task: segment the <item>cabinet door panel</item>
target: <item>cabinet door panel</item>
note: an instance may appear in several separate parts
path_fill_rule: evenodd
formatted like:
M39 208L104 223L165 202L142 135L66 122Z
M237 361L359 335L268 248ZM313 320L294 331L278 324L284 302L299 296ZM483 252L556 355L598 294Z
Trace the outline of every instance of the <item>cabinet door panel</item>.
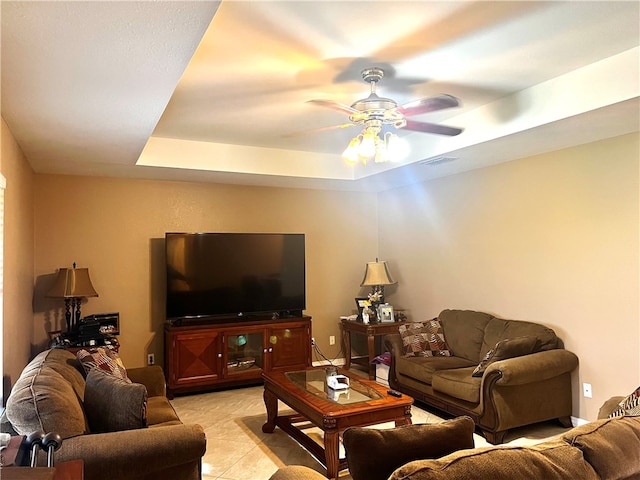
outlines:
M286 368L290 369L295 368L305 368L310 365L310 337L308 325L285 326L270 328L268 334L268 339L270 351L270 369Z
M224 374L225 378L243 377L252 378L260 378L262 372L264 361L264 342L265 332L264 328L256 329L247 328L242 330L231 329L224 332L225 338L225 362L226 368Z
M175 383L179 385L195 383L206 383L218 379L220 372L220 361L218 355L220 351L220 341L218 332L212 331L198 333L185 333L177 334L175 338Z

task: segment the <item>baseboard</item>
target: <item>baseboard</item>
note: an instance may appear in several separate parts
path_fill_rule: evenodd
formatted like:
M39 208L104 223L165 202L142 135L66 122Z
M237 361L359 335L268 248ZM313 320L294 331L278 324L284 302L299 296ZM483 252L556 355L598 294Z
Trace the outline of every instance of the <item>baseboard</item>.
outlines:
M572 424L574 427L584 425L591 422L588 422L590 421L577 417L575 417L571 416L571 420Z
M319 366L334 365L338 366L342 366L346 363L344 358L338 358L331 361L325 360L316 361L312 362L312 366L316 367Z

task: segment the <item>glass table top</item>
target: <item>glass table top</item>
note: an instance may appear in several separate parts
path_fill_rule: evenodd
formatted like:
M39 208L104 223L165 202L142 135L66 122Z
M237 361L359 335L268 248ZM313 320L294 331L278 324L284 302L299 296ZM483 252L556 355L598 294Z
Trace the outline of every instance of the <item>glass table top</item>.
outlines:
M350 384L348 388L342 390L330 388L327 383L327 374L324 368L309 370L290 372L284 374L292 383L306 391L322 399L345 405L385 398L380 393L356 379L350 378Z

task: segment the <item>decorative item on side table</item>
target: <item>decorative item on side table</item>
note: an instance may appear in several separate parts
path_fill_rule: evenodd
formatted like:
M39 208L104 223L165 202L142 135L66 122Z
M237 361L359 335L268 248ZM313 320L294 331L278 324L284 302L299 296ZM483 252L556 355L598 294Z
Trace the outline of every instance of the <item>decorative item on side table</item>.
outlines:
M394 317L394 313L393 306L388 303L385 303L378 306L378 318L380 322L385 323L391 323L395 321Z
M365 297L356 297L355 300L357 308L358 313L357 320L366 324L371 323L376 321L377 315L376 307L371 300L371 297L363 298Z

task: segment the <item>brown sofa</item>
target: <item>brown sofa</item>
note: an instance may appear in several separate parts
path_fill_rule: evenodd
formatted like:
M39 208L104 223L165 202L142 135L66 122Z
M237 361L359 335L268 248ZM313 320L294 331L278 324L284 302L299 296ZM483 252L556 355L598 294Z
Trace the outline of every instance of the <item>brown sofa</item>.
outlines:
M572 479L589 480L640 480L640 417L616 417L609 419L604 419L573 428L561 436L536 445L523 447L499 446L460 450L437 459L412 461L399 467L389 476L387 480L504 480L527 479L562 480ZM269 480L321 480L325 478L322 474L305 466L288 466L278 470Z
M466 415L471 417L491 444L503 443L504 436L509 429L557 418L566 428L571 426L572 403L571 372L579 365L576 355L564 349L561 341L552 329L533 322L500 319L486 313L463 310L445 310L438 316L451 356L406 356L401 334L385 336L385 347L391 352L392 362L389 373L389 383L392 388L412 396L418 401L453 415ZM474 370L490 350L498 350L497 346L502 340L502 347L522 339L530 343L522 351L508 354L519 356L491 362L481 376L471 376Z
M201 425L183 425L166 396L164 373L159 366L129 369L125 372L134 384L129 389L146 396L146 423L149 427L99 433L91 432L88 418L96 418L102 430L115 422L131 420L124 411L107 415L104 410L92 412L85 406L85 372L75 355L65 350L53 349L40 353L26 366L11 391L2 420L2 430L14 434L27 435L36 431L59 433L63 439L62 445L55 455L55 463L78 459L84 460L84 480L159 480L196 480L201 478L201 459L206 449L206 439ZM41 452L39 463L44 465L44 456ZM104 380L95 372L98 383ZM104 379L112 381L106 374L101 374Z

